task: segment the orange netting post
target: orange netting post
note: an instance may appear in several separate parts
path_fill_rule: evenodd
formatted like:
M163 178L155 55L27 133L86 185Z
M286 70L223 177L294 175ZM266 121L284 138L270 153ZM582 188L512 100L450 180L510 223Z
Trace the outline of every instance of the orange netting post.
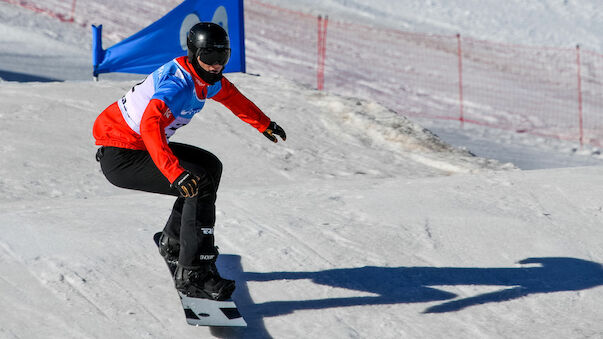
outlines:
M580 145L583 146L584 137L583 122L583 113L582 90L581 68L580 51L580 47L578 44L576 47L577 77L578 98L579 118L579 131L580 135L579 139L580 141Z
M459 119L461 123L461 126L463 126L464 122L463 96L463 89L462 66L462 53L461 38L460 34L456 34L457 39L457 43L458 65L459 88L459 99L460 113L460 117Z
M317 48L318 54L317 73L317 90L324 90L324 75L326 55L326 34L328 22L328 16L325 16L324 21L320 15L319 15L317 19L318 26L317 33L318 31Z

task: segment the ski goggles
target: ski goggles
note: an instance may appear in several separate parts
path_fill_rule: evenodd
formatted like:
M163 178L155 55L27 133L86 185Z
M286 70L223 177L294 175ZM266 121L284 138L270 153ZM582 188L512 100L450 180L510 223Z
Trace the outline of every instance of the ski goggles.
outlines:
M223 66L227 63L230 57L231 53L230 48L215 48L209 47L207 48L200 48L197 54L200 60L204 63L210 65L219 64Z

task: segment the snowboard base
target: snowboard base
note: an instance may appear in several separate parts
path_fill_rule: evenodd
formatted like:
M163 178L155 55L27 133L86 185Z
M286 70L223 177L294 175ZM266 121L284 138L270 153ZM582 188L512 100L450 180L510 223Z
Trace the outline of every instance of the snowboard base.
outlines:
M186 317L187 323L194 326L222 326L245 327L248 325L247 324L239 312L235 303L231 300L221 301L217 301L209 299L205 299L188 297L179 292L183 309Z

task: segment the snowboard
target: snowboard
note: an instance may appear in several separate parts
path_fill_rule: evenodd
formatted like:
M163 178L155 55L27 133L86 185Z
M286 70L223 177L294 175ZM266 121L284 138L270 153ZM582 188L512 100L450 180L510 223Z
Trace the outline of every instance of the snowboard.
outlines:
M195 326L214 326L237 327L246 327L247 325L233 300L217 301L218 300L190 297L185 295L178 291L184 313L188 324ZM165 261L173 278L176 268L176 264ZM161 232L157 232L153 238L155 243L159 248L159 240L161 236Z

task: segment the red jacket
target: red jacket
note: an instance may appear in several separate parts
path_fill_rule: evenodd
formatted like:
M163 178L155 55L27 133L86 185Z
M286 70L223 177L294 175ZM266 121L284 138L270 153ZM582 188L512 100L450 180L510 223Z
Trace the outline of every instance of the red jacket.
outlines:
M172 184L184 171L177 159L168 146L168 140L176 130L191 121L192 117L202 109L206 99L210 98L221 103L241 119L263 133L268 127L270 120L257 106L242 94L238 90L232 83L225 78L213 85L204 82L194 70L186 57L179 57L161 67L150 75L142 82L135 86L119 100L108 107L97 117L93 127L93 135L96 140L96 145L109 146L139 150L147 150L157 167Z

